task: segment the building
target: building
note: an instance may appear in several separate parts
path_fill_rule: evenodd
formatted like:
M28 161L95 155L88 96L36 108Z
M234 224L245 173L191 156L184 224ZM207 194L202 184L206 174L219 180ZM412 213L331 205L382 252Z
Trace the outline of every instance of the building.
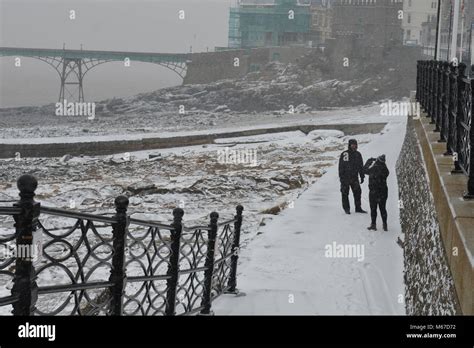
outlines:
M332 23L333 13L331 4L331 0L312 0L310 4L311 18L311 33L310 35L313 46L323 45L328 39L332 38Z
M474 16L474 5L469 1L464 1L460 0L460 9L458 25L458 33L457 44L458 50L457 55L460 61L469 63L474 60L470 58L473 46L472 41L472 31ZM450 55L453 27L453 5L452 1L442 0L441 5L439 32L439 59L446 60L450 60ZM426 22L422 23L421 40L420 44L423 48L424 55L430 58L434 57L434 53L436 42L437 16L433 17L429 16Z
M337 40L346 37L353 39L358 39L360 45L364 47L384 47L400 45L402 43L403 33L401 27L401 21L399 15L403 8L403 4L402 0L336 0L332 2L333 10L333 27L332 34Z
M403 5L403 18L402 22L403 36L403 41L404 45L422 46L423 26L424 23L436 23L437 17L437 12L438 0L404 0Z
M246 48L276 46L286 46L297 45L304 46L310 44L311 32L311 21L310 0L305 1L291 0L255 0L251 1L241 1L238 6L230 9L229 28L229 48Z
M434 51L436 44L436 40L437 20L430 20L432 21L422 23L421 29L420 44L423 50L423 54L429 56L434 56Z

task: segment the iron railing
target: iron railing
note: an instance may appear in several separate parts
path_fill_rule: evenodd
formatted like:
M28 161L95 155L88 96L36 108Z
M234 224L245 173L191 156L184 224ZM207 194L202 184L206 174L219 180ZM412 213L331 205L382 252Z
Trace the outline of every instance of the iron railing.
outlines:
M89 214L45 207L34 200L37 181L33 176L23 175L17 183L21 199L10 207L0 207L0 214L6 219L12 217L15 222L11 232L0 229L0 307L13 306L12 315L160 315L211 314L211 302L222 293L236 293L236 274L243 207L239 205L235 217L231 220L219 223L219 215L215 212L211 213L210 224L206 226L186 227L182 222L184 211L177 207L173 212L173 223L169 225L131 218L127 213L128 197L120 196L115 199L116 214L112 216Z
M466 72L467 66L463 64L452 63L430 60L432 61L418 61L417 72L417 100L435 126L435 131L440 133L439 142L446 142L446 155L453 156L454 163L453 174L462 173L468 175L468 188L464 199L474 199L474 136L473 107L474 79L467 77ZM474 70L473 65L470 70Z

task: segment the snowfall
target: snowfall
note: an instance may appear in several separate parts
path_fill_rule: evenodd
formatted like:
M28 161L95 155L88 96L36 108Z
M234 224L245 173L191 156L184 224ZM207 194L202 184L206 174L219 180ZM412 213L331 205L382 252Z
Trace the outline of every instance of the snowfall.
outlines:
M238 276L238 287L242 293L236 295L224 295L213 304L214 313L225 315L261 314L266 315L405 315L403 272L403 253L396 241L401 234L395 164L402 146L407 119L399 117L390 120L382 133L371 137L360 149L365 158L376 157L381 154L386 154L390 172L387 208L389 217L389 232L371 232L366 229L370 221L367 215L346 214L342 211L337 166L331 166L323 177L302 194L291 209L287 209L272 221L259 229L259 234L248 247L241 252ZM358 253L337 254L338 246L359 246ZM363 185L363 207L368 209L367 188Z
M214 144L159 150L132 152L126 160L123 153L112 156L87 156L55 158L0 159L0 201L10 201L17 198L16 179L27 171L40 179L36 197L43 205L101 214L113 214L113 199L123 193L130 197L129 213L136 218L156 220L168 223L172 220L171 212L174 207L183 206L185 224L190 225L207 222L211 211L217 210L223 220L234 215L236 205L241 204L245 207L238 271L238 295L222 295L213 304L213 311L219 315L252 314L354 314L404 314L403 251L396 242L401 235L398 205L398 192L395 167L405 133L406 117L380 116L380 105L374 104L363 107L336 109L288 116L268 115L256 121L255 115L241 116L238 123L252 127L300 123L305 124L372 123L388 123L381 133L348 136L339 131L319 130L310 133L292 132L217 140ZM385 154L391 174L389 178L389 232L367 230L370 220L370 215L346 215L342 209L336 162L350 138L357 138L364 159ZM218 163L218 153L225 148L257 151L257 165ZM39 134L37 128L31 128L28 140L15 139L15 127L1 135L3 143L46 141L30 139ZM43 224L56 229L66 228L68 222L59 217L49 217ZM0 236L11 232L12 218L0 218ZM54 284L61 280L61 275L51 270L42 285ZM6 295L11 287L10 279L0 278L0 296ZM363 186L363 207L369 211L367 182ZM63 134L55 129L54 136L61 141L79 133ZM341 248L358 251L357 255L336 252ZM236 130L236 124L230 123L219 128Z

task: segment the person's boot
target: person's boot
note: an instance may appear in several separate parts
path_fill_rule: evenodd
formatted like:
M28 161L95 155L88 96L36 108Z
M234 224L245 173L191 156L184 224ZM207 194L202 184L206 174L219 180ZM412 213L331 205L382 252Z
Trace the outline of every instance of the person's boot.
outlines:
M376 224L372 224L366 229L373 231L377 231L377 229Z
M384 223L383 224L383 229L386 233L388 231L388 227L386 222Z
M350 209L345 209L345 213L348 215L350 215L351 214Z
M359 208L356 209L356 213L367 214L367 211L366 211L359 207Z

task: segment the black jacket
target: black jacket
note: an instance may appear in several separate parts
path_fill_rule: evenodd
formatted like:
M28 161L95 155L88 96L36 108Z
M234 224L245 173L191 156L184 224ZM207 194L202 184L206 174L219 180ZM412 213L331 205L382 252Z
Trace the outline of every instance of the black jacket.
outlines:
M361 180L364 180L363 162L362 155L357 151L352 150L348 149L341 154L339 162L339 175L341 182L350 182L358 180L358 176L360 176Z
M388 189L386 180L389 175L389 171L385 163L384 163L372 158L368 160L364 166L364 171L369 177L369 190L372 192L383 193L387 193Z

